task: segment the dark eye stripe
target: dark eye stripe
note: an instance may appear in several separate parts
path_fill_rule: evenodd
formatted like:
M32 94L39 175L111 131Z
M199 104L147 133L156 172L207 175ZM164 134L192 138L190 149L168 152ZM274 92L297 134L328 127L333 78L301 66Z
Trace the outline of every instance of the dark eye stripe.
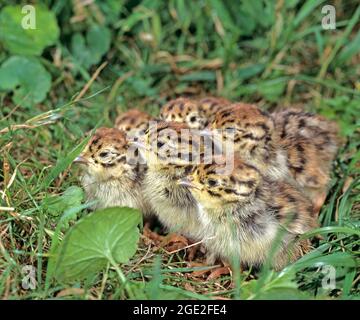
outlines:
M222 196L218 193L208 190L207 192L212 196L216 197L220 197Z
M243 137L248 139L256 141L260 141L264 139L265 135L264 135L261 137L256 137L251 133L249 133L243 136Z
M116 165L116 163L114 162L110 163L101 163L102 166L107 168L108 167L112 167Z

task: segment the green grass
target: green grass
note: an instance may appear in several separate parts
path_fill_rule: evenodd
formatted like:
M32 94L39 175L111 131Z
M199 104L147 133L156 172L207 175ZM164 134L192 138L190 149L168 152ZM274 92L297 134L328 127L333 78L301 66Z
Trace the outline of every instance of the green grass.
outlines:
M280 107L298 106L324 115L339 122L344 141L334 165L330 192L320 215L321 228L315 232L323 237L313 242L316 249L280 273L265 269L258 273L246 271L234 274L234 282L228 275L211 282L194 276L182 250L170 255L160 249L154 252L151 245L142 240L135 256L122 268L127 277L140 283L150 282L149 298L159 298L158 287L165 288L168 295L177 294L190 298L240 298L244 299L271 298L358 299L360 295L359 249L360 205L360 151L359 121L360 117L360 34L358 30L360 11L357 1L336 1L337 30L321 30L321 1L255 1L239 4L235 1L125 1L115 14L116 1L95 1L95 5L84 8L84 17L78 22L71 22L75 11L61 0L43 1L56 14L62 35L56 45L46 49L40 59L52 77L52 88L44 102L30 106L14 105L8 92L0 91L0 171L1 207L11 207L13 211L0 210L0 297L7 299L52 299L69 286L46 279L47 264L55 230L61 215L53 215L47 210L45 199L62 193L69 187L77 184L78 171L69 166L73 155L79 152L86 132L100 125L111 126L118 112L134 106L155 115L166 100L179 95L203 96L218 95L237 101L253 102L270 111ZM71 34L84 31L93 23L104 23L111 31L111 45L101 62L90 67L83 66L71 52ZM72 285L74 294L59 298L108 299L124 298L124 289L114 269L108 268L103 274ZM324 276L318 263L334 266L336 273L336 290L324 290L320 284ZM21 287L24 265L36 266L36 290L26 290ZM103 60L109 62L80 101L74 101ZM0 64L11 55L0 45ZM83 210L70 220L70 226L87 213ZM62 239L67 230L66 226L59 232ZM60 64L53 64L55 56L60 57ZM6 1L9 5L22 2Z

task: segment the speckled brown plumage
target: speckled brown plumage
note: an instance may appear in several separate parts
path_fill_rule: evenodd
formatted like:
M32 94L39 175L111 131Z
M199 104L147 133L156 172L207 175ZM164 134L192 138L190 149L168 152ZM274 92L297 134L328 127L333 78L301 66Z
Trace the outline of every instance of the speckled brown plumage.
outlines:
M160 118L166 121L170 121L181 122L185 123L192 129L204 129L217 111L231 103L226 99L222 98L210 97L201 99L179 98L171 100L161 108L160 113Z
M255 164L263 173L276 179L285 177L290 175L287 167L286 158L286 152L283 148L279 147L279 136L272 118L268 113L263 111L254 104L236 103L224 108L216 115L214 119L209 125L209 129L214 130L219 130L218 133L222 138L223 145L228 142L233 144L235 153L243 159ZM233 134L233 140L226 141L225 130Z
M88 201L98 201L92 208L95 209L117 206L127 206L140 209L146 215L150 213L149 207L142 195L142 180L145 173L146 169L139 161L137 154L130 146L124 132L115 128L98 128L90 140L81 155L74 161L82 164L82 174L80 179L81 183L85 190Z
M275 179L283 179L291 177L298 183L312 200L315 212L319 211L325 199L330 175L331 164L335 156L338 146L337 128L335 124L318 115L291 110L281 112L271 115L262 111L256 105L237 103L222 110L209 126L214 129L220 129L235 128L234 148L240 156L255 164L265 174Z
M201 223L198 228L202 230L204 243L209 253L209 261L213 262L216 258L221 258L231 262L233 258L238 256L243 264L251 266L259 266L265 262L279 232L283 232L278 249L271 263L274 268L278 270L284 267L288 262L293 261L300 257L303 252L310 249L308 240L297 241L298 236L317 226L311 203L302 193L293 186L283 181L273 181L263 176L256 167L239 159L235 159L234 168L230 173L225 171L225 166L217 164L209 165L199 165L185 181L186 185L190 185L190 190L194 197L199 203L199 215Z
M150 121L155 121L155 118L145 112L141 111L137 109L131 109L123 113L118 116L115 121L115 128L122 130L127 133L127 135L131 137L135 136L139 136L146 131L149 125Z
M198 239L199 224L197 212L197 203L193 198L189 190L185 187L178 185L177 179L184 176L191 167L189 160L185 158L189 154L189 145L194 146L194 143L188 132L182 136L182 140L178 140L183 129L189 129L184 123L168 122L159 122L156 127L150 127L146 133L143 143L145 156L147 160L148 168L144 181L144 195L162 224L170 231L179 233L188 237L194 240Z
M319 115L294 109L288 109L273 114L276 128L280 135L280 144L288 153L288 165L297 182L301 185L314 202L314 211L319 211L326 197L328 182L329 184L331 167L341 141L337 124Z

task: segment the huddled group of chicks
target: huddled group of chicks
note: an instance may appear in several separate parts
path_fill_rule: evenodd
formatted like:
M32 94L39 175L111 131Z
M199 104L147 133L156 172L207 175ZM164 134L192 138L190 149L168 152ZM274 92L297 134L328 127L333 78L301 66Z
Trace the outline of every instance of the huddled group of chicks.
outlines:
M83 166L81 181L89 200L97 200L94 209L116 206L126 206L141 209L145 218L155 215L163 226L169 231L178 233L196 242L202 242L206 250L208 263L214 263L216 259L229 262L239 258L242 266L260 266L268 259L275 242L278 246L271 260L272 267L279 270L302 255L310 249L310 241L299 237L317 226L318 213L326 198L332 162L335 157L339 144L338 129L336 124L318 115L293 109L288 109L270 114L253 104L231 102L222 98L209 97L202 99L176 98L162 107L158 119L134 108L118 116L114 128L98 128L83 151L75 161ZM224 131L232 133L232 164L230 173L223 155L215 155L203 161L202 137L219 134ZM192 150L200 147L200 162L192 161ZM220 141L224 146L229 142L225 138ZM157 125L148 127L152 122Z

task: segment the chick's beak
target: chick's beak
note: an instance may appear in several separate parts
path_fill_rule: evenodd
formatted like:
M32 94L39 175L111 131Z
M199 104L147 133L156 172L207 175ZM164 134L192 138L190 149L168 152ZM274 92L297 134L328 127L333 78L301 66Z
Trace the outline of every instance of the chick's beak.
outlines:
M79 156L73 160L73 163L78 164L83 164L87 165L88 164L88 160L84 157L83 156Z
M193 178L192 176L188 176L184 178L178 180L178 185L190 188L193 188L199 190L201 189L193 182Z

